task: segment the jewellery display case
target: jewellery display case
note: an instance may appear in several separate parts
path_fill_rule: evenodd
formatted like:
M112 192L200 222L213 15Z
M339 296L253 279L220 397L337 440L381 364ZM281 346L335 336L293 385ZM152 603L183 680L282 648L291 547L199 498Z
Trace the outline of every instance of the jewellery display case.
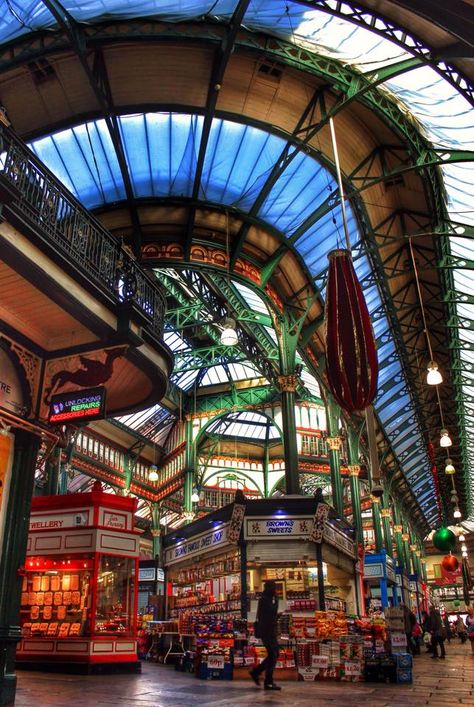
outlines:
M137 655L137 591L139 535L132 527L137 500L106 494L97 485L92 492L61 496L37 497L33 499L26 561L23 573L20 614L23 637L17 649L17 662L22 667L46 667L81 672L97 672L107 670L141 670Z

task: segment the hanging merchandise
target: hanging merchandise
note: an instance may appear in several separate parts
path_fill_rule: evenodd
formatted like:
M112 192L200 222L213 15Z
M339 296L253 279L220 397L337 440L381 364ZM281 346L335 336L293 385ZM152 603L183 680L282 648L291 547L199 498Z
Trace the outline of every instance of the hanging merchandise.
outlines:
M450 554L444 557L441 563L443 569L449 572L454 572L458 569L459 565L457 558L454 555Z
M350 252L342 248L328 253L329 263L325 313L326 329L326 367L329 386L335 399L344 410L351 412L367 408L373 400L377 389L378 365L375 340L369 314L362 290L355 272Z
M456 537L454 533L446 527L441 527L434 533L432 541L434 546L439 550L443 552L449 552L453 550L455 546L456 542Z

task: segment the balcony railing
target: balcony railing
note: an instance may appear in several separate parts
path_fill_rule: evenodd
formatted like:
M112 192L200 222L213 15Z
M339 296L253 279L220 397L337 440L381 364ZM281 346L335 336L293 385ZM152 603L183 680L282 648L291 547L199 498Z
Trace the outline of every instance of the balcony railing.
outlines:
M166 305L164 296L159 286L123 249L120 244L71 194L59 181L13 133L0 125L0 180L3 194L7 193L9 208L34 227L37 233L78 268L101 289L105 287L109 295L118 303L133 303L148 320L153 334L161 338Z

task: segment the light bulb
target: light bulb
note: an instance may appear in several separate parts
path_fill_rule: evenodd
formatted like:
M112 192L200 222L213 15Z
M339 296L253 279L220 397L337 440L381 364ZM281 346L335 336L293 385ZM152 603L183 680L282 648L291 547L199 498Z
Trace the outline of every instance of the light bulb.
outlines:
M454 518L461 518L462 516L460 509L457 506L454 510L453 515Z
M467 552L467 546L464 544L462 544L461 547L461 551L463 552Z
M462 557L467 558L468 556L468 552L466 551L464 552L462 552Z
M221 333L220 340L220 344L227 346L235 346L238 342L238 336L235 327L235 320L229 317L226 317L223 323L223 329Z
M463 543L465 542L465 537L463 533L461 533L458 537L459 541Z
M158 480L159 478L158 470L156 465L151 465L149 470L148 477L149 481L154 482Z
M195 503L199 502L200 498L199 494L196 488L194 488L192 493L191 500L194 504Z
M446 460L445 473L449 475L454 474L455 472L455 468L450 458L447 458Z
M426 381L428 385L437 385L443 382L442 374L439 372L437 363L432 359L427 366L427 377Z
M452 441L449 435L449 431L444 428L440 430L440 446L443 447L448 447L452 445Z

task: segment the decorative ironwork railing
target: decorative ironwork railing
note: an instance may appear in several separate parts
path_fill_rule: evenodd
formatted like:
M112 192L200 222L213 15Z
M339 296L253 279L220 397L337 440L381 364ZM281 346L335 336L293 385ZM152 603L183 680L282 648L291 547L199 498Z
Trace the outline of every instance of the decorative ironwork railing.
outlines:
M115 301L133 303L146 318L154 335L161 337L166 306L166 300L159 286L123 249L121 245L74 197L28 148L25 144L10 131L0 125L0 180L10 196L8 207L36 228L38 233L69 261L73 263L101 288L105 288Z

